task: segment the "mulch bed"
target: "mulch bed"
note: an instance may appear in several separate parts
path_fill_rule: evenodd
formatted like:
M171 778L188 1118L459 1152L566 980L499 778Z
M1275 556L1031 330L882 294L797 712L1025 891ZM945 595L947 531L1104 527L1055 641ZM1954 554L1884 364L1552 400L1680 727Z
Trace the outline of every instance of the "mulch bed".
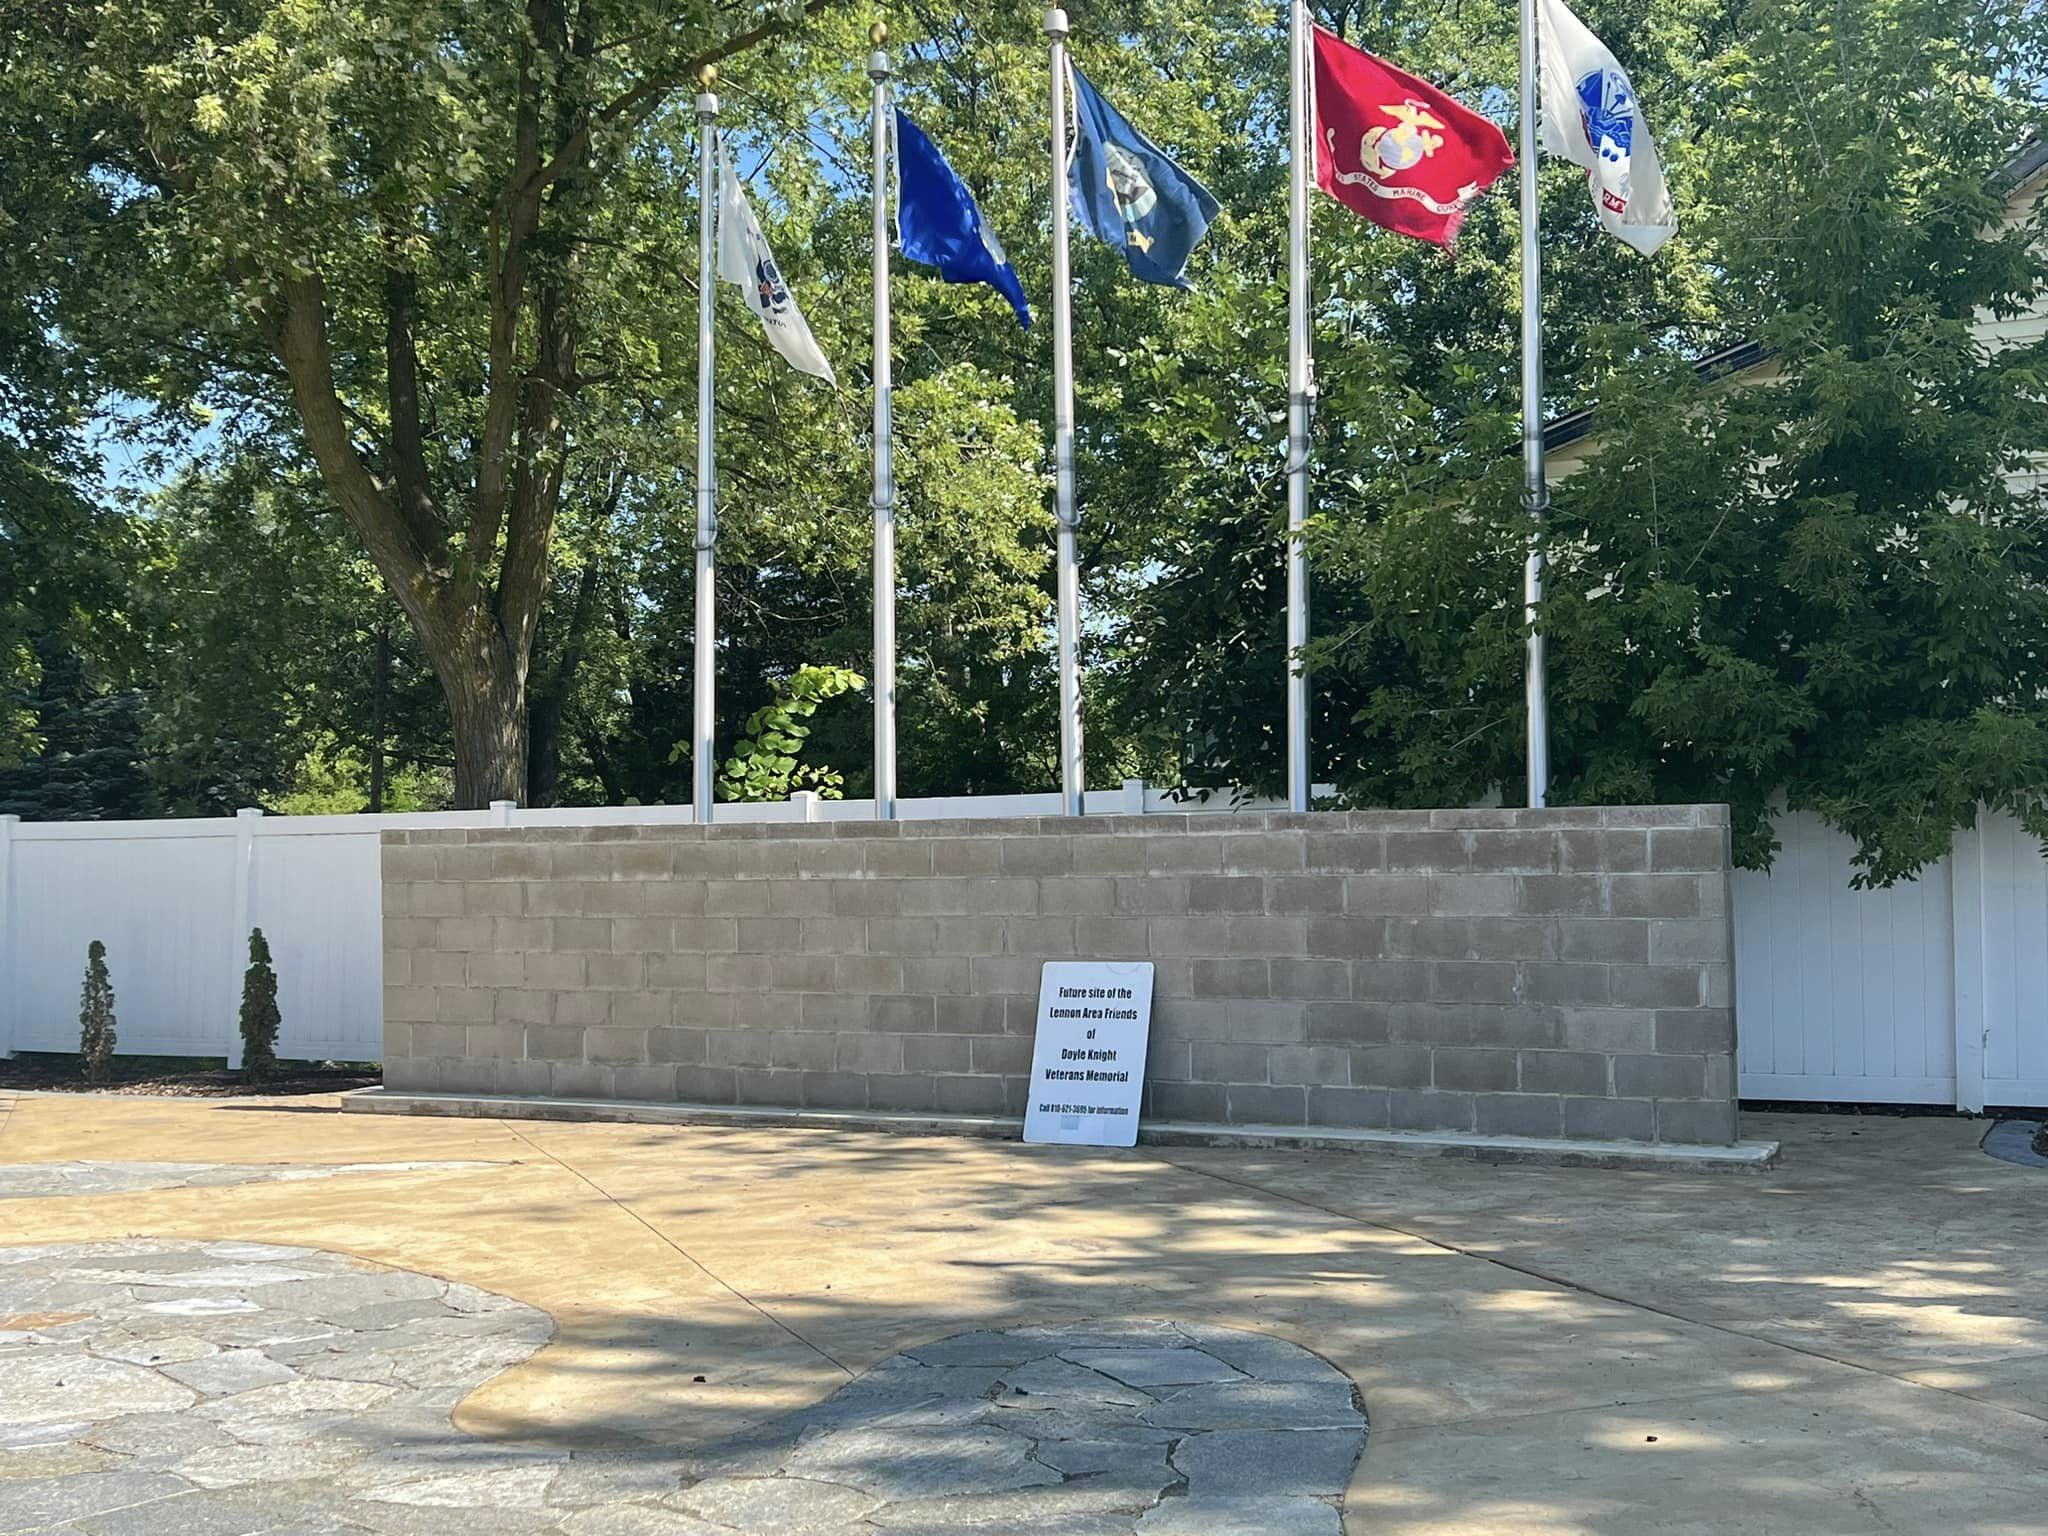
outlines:
M256 1084L226 1069L223 1062L177 1058L115 1058L105 1082L87 1083L80 1058L74 1055L23 1052L12 1059L0 1059L0 1090L69 1091L145 1096L220 1097L255 1094L296 1095L340 1092L381 1082L381 1071L363 1063L282 1062L276 1075Z

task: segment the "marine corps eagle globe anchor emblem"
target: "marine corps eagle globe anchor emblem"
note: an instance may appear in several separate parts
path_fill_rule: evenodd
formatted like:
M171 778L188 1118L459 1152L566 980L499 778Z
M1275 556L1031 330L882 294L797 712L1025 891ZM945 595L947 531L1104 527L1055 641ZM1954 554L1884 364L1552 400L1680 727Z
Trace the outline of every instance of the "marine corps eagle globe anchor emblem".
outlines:
M1426 131L1447 126L1423 104L1410 99L1399 105L1382 105L1379 110L1397 120L1393 127L1381 126L1368 129L1361 139L1360 154L1362 169L1376 177L1383 177L1407 170L1435 153L1444 143L1442 134Z
M1393 184L1393 179L1428 160L1446 143L1442 131L1448 125L1431 107L1410 97L1398 105L1380 103L1376 110L1396 120L1392 126L1377 125L1367 129L1360 138L1360 168L1356 173L1332 167L1336 182L1362 186L1380 198L1414 201L1435 215L1462 218L1464 207L1480 193L1479 182L1461 184L1452 200L1444 201L1415 186ZM1336 139L1333 131L1326 130L1334 163Z

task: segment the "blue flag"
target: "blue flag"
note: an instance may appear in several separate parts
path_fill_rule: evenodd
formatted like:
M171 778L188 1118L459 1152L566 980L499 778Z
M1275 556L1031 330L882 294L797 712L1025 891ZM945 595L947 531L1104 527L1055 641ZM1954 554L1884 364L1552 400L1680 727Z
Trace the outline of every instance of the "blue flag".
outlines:
M1184 271L1191 252L1219 211L1217 200L1109 105L1075 68L1073 78L1078 130L1070 166L1071 202L1078 220L1101 240L1123 251L1132 273L1143 281L1186 288Z
M1030 316L1021 282L992 232L987 229L971 193L925 134L898 108L896 115L899 245L906 257L934 266L949 283L987 283L1009 300L1022 326L1029 330Z

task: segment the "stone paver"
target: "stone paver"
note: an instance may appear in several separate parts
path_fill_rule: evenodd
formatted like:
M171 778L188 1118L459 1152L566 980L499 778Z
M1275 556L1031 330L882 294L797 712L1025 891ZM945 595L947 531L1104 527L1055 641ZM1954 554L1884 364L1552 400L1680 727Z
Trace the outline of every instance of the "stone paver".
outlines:
M2043 1124L2038 1120L2003 1120L1996 1124L1984 1138L1983 1149L1990 1156L2019 1166L2048 1169L2048 1158L2033 1150L2034 1139Z
M235 1536L297 1532L563 1536L849 1536L858 1532L1075 1531L1110 1536L1207 1526L1145 1523L1177 1503L1277 1536L1330 1530L1367 1427L1348 1378L1296 1345L1219 1328L1190 1332L1158 1320L959 1334L884 1360L822 1403L691 1455L491 1444L457 1431L447 1411L471 1389L538 1350L554 1332L546 1313L469 1286L294 1246L141 1240L0 1250L0 1532L92 1536L147 1529L154 1536ZM1214 1350L1273 1365L1271 1379L1229 1365ZM1272 1507L1269 1525L1244 1525L1246 1499ZM167 1302L237 1301L197 1311Z
M1147 1388L1242 1380L1242 1374L1215 1356L1198 1349L1148 1347L1135 1349L1086 1348L1072 1351L1064 1358L1128 1385Z

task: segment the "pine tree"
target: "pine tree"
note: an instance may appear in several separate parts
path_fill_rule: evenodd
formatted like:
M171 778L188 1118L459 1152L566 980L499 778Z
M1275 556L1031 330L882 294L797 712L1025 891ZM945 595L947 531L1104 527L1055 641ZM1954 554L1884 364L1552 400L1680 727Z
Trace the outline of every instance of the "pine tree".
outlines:
M277 1067L275 1048L282 1018L277 1003L277 979L272 966L269 946L260 928L254 928L249 939L250 964L245 974L240 1019L240 1032L243 1050L242 1073L248 1080L259 1081L275 1074Z
M0 699L0 712L12 704L35 718L40 747L36 754L15 766L0 765L0 812L40 821L145 818L161 814L160 802L148 775L143 693L103 685L86 659L62 637L43 636L31 652L40 672L40 682L11 699Z
M106 951L103 943L95 938L89 945L87 969L82 989L80 1050L87 1080L96 1083L104 1080L116 1046L115 998L105 957Z

